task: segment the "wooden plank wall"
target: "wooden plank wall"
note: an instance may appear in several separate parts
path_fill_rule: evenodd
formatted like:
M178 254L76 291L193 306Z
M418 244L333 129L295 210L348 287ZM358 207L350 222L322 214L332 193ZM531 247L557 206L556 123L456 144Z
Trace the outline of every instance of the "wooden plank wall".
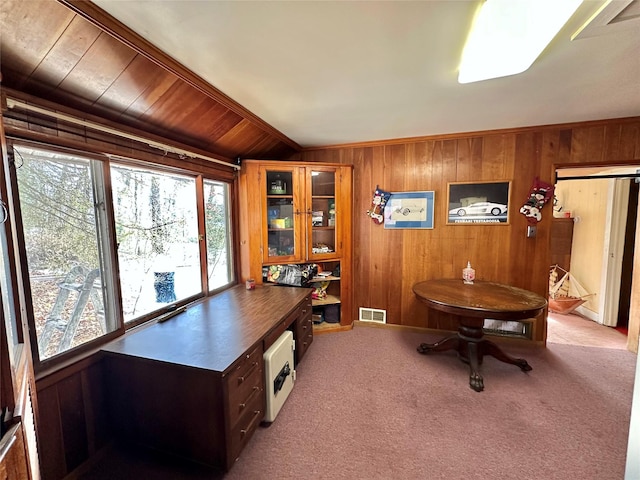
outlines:
M93 456L110 442L111 434L108 424L106 402L106 393L103 388L102 373L102 362L97 354L36 382L39 411L39 426L40 436L39 451L42 480L60 480Z
M566 125L528 128L340 146L305 150L301 160L354 164L354 215L353 228L354 256L354 297L352 317L357 320L358 307L387 309L387 323L455 331L455 319L448 315L430 311L413 296L412 285L418 281L440 277L459 277L468 259L472 262L478 279L511 284L546 296L548 287L549 251L552 205L545 206L536 238L526 238L527 220L518 210L526 200L535 176L552 183L555 168L570 165L640 164L640 117ZM511 181L510 225L446 225L448 182ZM386 230L365 215L376 185L391 192L422 190L435 190L435 224L433 230ZM545 314L535 321L534 340L542 343L546 337Z

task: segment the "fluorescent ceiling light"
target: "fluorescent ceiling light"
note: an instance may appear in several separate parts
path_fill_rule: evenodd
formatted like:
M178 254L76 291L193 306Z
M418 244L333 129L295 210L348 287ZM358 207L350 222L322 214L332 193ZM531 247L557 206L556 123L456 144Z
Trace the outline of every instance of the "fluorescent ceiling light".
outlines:
M527 70L557 33L573 14L583 0L485 0L475 19L464 49L458 79L459 83L467 83L516 74Z

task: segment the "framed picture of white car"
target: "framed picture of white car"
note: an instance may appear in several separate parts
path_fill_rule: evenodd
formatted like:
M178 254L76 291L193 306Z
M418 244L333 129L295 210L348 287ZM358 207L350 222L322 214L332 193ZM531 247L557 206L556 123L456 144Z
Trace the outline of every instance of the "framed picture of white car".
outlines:
M510 181L501 181L499 182L457 182L448 184L448 192L447 203L448 207L447 218L447 224L464 225L488 224L495 225L507 225L509 218Z

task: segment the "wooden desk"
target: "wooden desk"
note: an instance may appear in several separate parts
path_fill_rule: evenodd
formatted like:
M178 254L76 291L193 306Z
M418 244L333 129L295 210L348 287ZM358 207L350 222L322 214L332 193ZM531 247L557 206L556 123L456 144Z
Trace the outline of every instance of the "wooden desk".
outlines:
M152 325L129 334L105 346L105 386L111 425L118 441L127 441L227 470L232 466L264 416L265 390L263 353L286 328L294 328L294 336L302 343L300 325L311 329L311 289L291 287L261 286L249 291L243 284L204 300L165 322Z
M417 349L422 354L456 349L460 359L470 365L470 387L479 392L484 389L483 378L479 372L479 366L482 362L484 355L490 355L501 361L519 366L522 371L531 371L531 367L525 359L511 357L505 353L494 343L484 338L483 325L485 319L508 320L520 320L538 316L547 304L546 299L532 292L511 286L477 280L472 284L464 284L461 279L438 279L416 283L413 288L414 294L431 308L437 310L453 314L459 317L459 326L457 334L449 336L434 344L423 343Z

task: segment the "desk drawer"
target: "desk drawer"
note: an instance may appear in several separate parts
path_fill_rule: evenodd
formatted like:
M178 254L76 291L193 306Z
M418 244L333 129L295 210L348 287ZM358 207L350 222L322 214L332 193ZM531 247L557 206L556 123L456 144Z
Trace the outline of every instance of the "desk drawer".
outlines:
M299 319L296 325L296 365L300 362L304 355L307 349L313 341L313 332L312 311L310 307L303 318Z
M240 417L246 413L254 402L256 398L260 398L264 397L264 386L263 382L264 376L264 371L261 364L260 368L252 370L246 380L236 388L229 391L229 425L233 428L238 421Z
M231 372L228 376L227 380L228 384L228 391L230 396L234 394L234 391L245 383L249 381L250 378L255 378L256 370L261 370L263 367L263 361L262 357L263 353L261 346L258 346L252 351L244 356L232 367Z
M309 347L313 341L313 333L310 329L309 333L298 342L296 353L297 353L297 357L296 361L299 363Z
M230 437L230 448L228 454L228 468L238 458L242 450L249 440L264 416L264 394L260 393L247 406L245 414L241 416L237 424L231 428Z
M300 308L300 316L304 318L307 314L311 315L312 309L313 308L311 295L308 295L303 302L302 306Z

